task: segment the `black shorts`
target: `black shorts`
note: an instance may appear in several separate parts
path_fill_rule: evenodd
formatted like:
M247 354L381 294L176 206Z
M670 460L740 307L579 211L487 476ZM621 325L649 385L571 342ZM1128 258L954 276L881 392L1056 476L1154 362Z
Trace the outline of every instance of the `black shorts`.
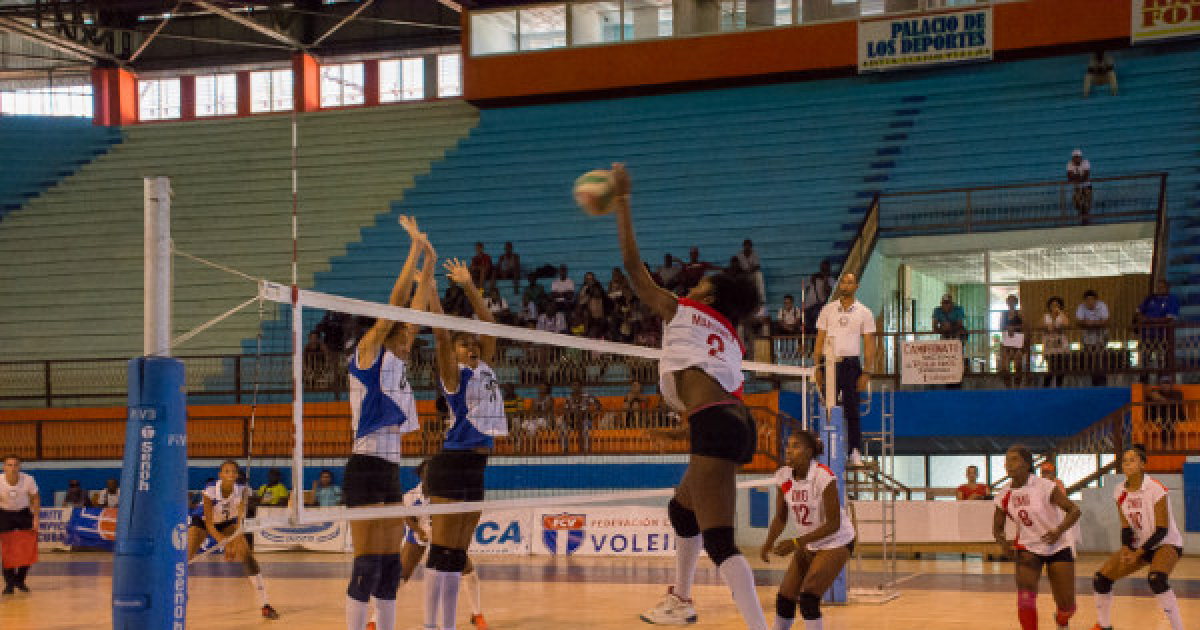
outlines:
M235 527L238 521L235 518L215 524L215 529L220 533L224 534L227 529ZM193 516L191 522L191 527L197 527L203 530L207 530L205 523L204 518L199 516Z
M0 533L22 530L31 530L33 527L33 515L30 508L25 508L21 510L0 510Z
M1075 557L1071 547L1066 547L1053 554L1049 555L1042 555L1034 553L1028 550L1022 550L1018 551L1018 557L1032 558L1038 569L1047 564L1053 564L1061 562L1075 562Z
M742 403L725 403L705 407L689 415L690 449L691 454L720 458L742 464L749 463L755 454L757 445L757 432L755 422L748 409Z
M431 458L427 465L423 487L424 492L427 496L458 501L482 501L484 497L484 473L487 461L487 454L470 451L442 451Z
M345 505L349 507L385 503L402 503L404 492L399 479L399 464L372 455L354 454L348 460L344 473L343 494Z

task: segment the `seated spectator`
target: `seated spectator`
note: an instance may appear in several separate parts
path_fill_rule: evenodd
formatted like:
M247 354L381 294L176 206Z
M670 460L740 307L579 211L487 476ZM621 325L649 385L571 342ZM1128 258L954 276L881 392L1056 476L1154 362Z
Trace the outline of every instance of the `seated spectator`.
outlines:
M335 483L332 471L325 469L320 472L318 479L314 482L311 497L311 501L307 505L322 507L330 507L342 504L342 488Z
M774 334L779 335L799 335L802 331L802 319L800 309L796 307L793 296L790 294L784 296L783 301L783 305L777 313L776 319L773 323Z
M960 501L967 500L986 500L989 493L988 485L978 482L978 478L979 470L977 466L972 465L967 467L966 472L967 483L961 485L957 488L956 495L956 499Z
M282 482L282 474L280 470L276 468L270 468L267 474L267 482L261 486L255 494L255 497L258 501L258 505L263 506L286 506L291 493Z
M536 328L538 318L541 312L538 301L530 300L528 296L523 294L522 297L522 308L517 318L519 324L529 327Z
M593 273L589 272L585 274L583 285L579 289L578 301L579 307L583 312L585 330L584 334L588 337L597 339L606 337L607 332L609 308L607 293L598 281Z
M1090 180L1090 162L1084 158L1081 149L1073 149L1071 158L1067 165L1067 182L1072 184L1074 209L1079 213L1083 226L1090 223L1089 215L1092 204L1092 184Z
M1098 85L1109 85L1111 95L1116 96L1118 91L1117 77L1115 71L1115 66L1111 57L1104 50L1098 50L1091 55L1083 82L1083 94L1085 98L1089 97L1093 88Z
M568 270L566 265L559 266L559 273L558 278L553 281L551 288L551 298L561 311L567 310L574 306L575 302L575 294L576 288L572 279L568 277Z
M568 332L568 324L566 316L559 309L555 302L551 302L548 306L546 311L538 316L536 327L539 330L558 333L564 333Z
M651 401L642 391L642 386L639 381L633 380L630 385L630 389L623 399L622 407L624 411L624 428L648 428L650 419L649 414L651 407Z
M631 297L633 293L626 277L619 267L614 267L611 276L607 291L607 296L609 300L614 302L622 300L626 300Z
M303 372L305 380L305 387L311 389L326 388L332 384L332 372L334 362L333 353L328 346L315 330L309 333L308 341L303 350Z
M700 260L698 247L692 246L689 251L689 260L684 265L677 282L677 293L684 296L692 288L697 285L707 272L717 269L717 266Z
M1160 378L1158 386L1147 387L1145 392L1146 416L1149 422L1152 439L1157 439L1159 443L1150 445L1166 450L1176 449L1175 439L1175 429L1178 423L1186 420L1186 412L1184 402L1185 396L1182 390L1174 386L1173 377L1165 376Z
M500 323L509 324L514 323L514 319L507 302L501 295L499 289L493 285L488 291L485 300L485 305L492 314L495 321Z
M804 320L805 334L816 335L816 323L822 309L832 296L833 287L837 282L831 271L831 263L827 260L823 260L820 264L819 271L810 276L808 286L805 288L802 307L804 311Z
M559 427L557 412L557 401L552 395L552 390L550 384L542 383L539 387L537 397L529 403L529 412L523 426L526 432L531 432Z
M664 255L664 261L663 265L659 267L656 273L659 279L661 286L671 291L676 291L678 284L679 276L683 269L681 262L668 253Z
M568 332L572 335L582 337L586 335L587 329L587 323L588 319L584 308L581 306L572 310L567 317Z
M526 400L521 397L517 391L514 383L507 383L501 386L501 389L506 415L510 420L510 422L519 426L521 418L524 414L526 410ZM514 422L515 418L519 422Z
M766 296L764 277L762 271L761 262L757 253L753 247L753 242L749 239L745 239L743 243L743 248L736 256L743 271L753 277L761 299L765 300Z
M1047 311L1043 317L1043 354L1047 363L1048 373L1045 379L1045 387L1054 386L1061 387L1065 378L1069 348L1066 331L1069 326L1069 320L1063 310L1065 305L1061 297L1053 296L1047 300L1046 307Z
M118 507L120 492L117 479L107 478L105 488L99 491L96 499L93 503L94 507L114 508Z
M1160 376L1169 376L1174 370L1174 323L1180 312L1180 304L1178 298L1169 294L1169 285L1166 280L1159 280L1155 285L1155 291L1139 305L1135 321L1140 333L1140 346L1143 367L1160 370Z
M75 479L71 479L68 483L68 488L65 493L62 505L62 507L85 507L90 506L90 502L84 492L79 481Z
M580 434L581 440L581 446L585 451L588 447L588 434L592 428L596 426L597 414L603 413L603 407L597 398L586 392L582 383L577 380L572 386L571 393L563 402L563 410L562 425L568 432ZM564 432L564 445L566 436Z
M1077 323L1083 329L1081 338L1084 366L1091 374L1092 386L1102 386L1107 384L1106 364L1109 312L1105 303L1099 300L1096 291L1089 289L1083 293L1083 302L1079 304L1075 312Z
M493 262L490 256L484 251L484 244L480 242L475 242L475 254L471 260L470 271L475 283L476 287L483 288L493 280Z
M631 311L634 324L634 344L650 347L659 347L661 343L662 324L661 319L642 302L637 299Z
M1001 323L1001 359L999 367L1006 386L1011 388L1019 385L1026 367L1027 355L1027 343L1023 319L1018 308L1019 301L1017 295L1009 295L1006 299L1008 309L1002 314Z
M538 276L531 274L528 277L528 284L524 289L522 293L522 303L527 304L531 303L535 305L539 312L545 308L545 304L548 300L545 290L540 283Z
M504 243L504 252L499 258L494 270L494 280L511 279L513 284L513 293L516 294L520 291L519 282L521 275L521 263L519 255L513 251L513 246L511 242Z

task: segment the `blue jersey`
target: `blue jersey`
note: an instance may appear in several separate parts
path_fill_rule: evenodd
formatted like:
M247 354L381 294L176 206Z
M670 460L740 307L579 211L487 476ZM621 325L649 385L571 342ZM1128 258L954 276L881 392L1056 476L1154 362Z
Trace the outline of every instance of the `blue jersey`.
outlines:
M459 380L454 391L450 393L444 382L442 385L448 408L451 414L450 424L443 447L448 450L470 450L492 447L495 436L508 435L507 422L502 398L495 375L491 368L483 362L479 362L478 367L473 370L465 365L459 364Z
M395 356L391 351L381 348L373 364L367 369L359 368L357 346L348 369L350 377L350 398L352 414L352 423L355 434L354 453L377 456L393 461L398 461L401 453L401 436L418 428L419 424L413 392L407 378L406 363Z

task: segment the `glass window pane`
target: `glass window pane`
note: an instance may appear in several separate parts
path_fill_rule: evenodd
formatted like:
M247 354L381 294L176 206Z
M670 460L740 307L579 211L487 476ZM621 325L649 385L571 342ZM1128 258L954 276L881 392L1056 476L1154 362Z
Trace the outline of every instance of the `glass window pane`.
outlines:
M180 118L180 79L163 79L139 81L139 116L141 120L153 120L176 119Z
M627 40L637 40L669 36L672 32L672 4L670 0L629 0L625 2L624 31Z
M566 46L566 5L546 6L520 10L520 50L534 50L561 47Z
M924 487L926 482L925 475L925 460L924 456L916 455L897 455L894 459L895 473L894 477L901 483L910 488L919 487Z
M518 51L517 40L517 16L516 11L498 11L483 13L475 13L471 15L471 55L482 55L513 52Z
M461 59L459 54L442 54L437 56L438 74L438 98L444 98L461 96L462 92L461 77Z
M289 111L293 109L294 103L294 96L293 73L291 69L283 69L272 72L272 87L273 111Z
M236 74L223 74L221 75L208 75L196 77L196 116L200 117L224 115L233 115L237 113Z
M398 60L386 60L380 62L380 96L381 102L394 102L406 100L418 100L424 98L424 58L407 58Z
M966 482L966 470L968 466L976 466L979 472L978 477L979 482L986 483L985 477L986 461L985 454L977 455L936 455L930 457L930 482L932 487L943 488L956 488Z
M776 0L775 5L775 25L789 25L793 23L792 18L792 0Z
M572 45L584 45L621 41L619 4L615 2L582 2L571 4L572 18Z
M360 63L322 65L321 72L321 107L333 107L357 105L364 103L365 99L364 65Z

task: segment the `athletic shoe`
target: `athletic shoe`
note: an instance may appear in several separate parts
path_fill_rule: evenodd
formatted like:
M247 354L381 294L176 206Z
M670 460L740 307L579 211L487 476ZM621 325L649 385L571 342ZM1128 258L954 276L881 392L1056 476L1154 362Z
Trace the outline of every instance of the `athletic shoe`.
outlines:
M471 620L471 624L480 630L488 630L488 625L482 614L478 615L472 615Z
M377 626L375 621L369 621L366 626L364 630L377 630Z
M1103 627L1098 623L1093 626L1091 630L1113 630L1111 626L1109 627Z
M261 611L264 618L271 620L276 620L280 618L280 616L278 613L271 605L267 604L262 607Z
M639 616L646 623L662 625L685 625L695 623L698 617L692 601L678 596L669 589L667 593L657 606Z
M858 468L863 466L863 461L858 449L853 449L848 459L848 466Z
M28 586L23 583L20 583L15 585L17 589L24 593L30 593L30 590Z
M2 595L13 595L14 593L14 587L11 583L4 588Z

